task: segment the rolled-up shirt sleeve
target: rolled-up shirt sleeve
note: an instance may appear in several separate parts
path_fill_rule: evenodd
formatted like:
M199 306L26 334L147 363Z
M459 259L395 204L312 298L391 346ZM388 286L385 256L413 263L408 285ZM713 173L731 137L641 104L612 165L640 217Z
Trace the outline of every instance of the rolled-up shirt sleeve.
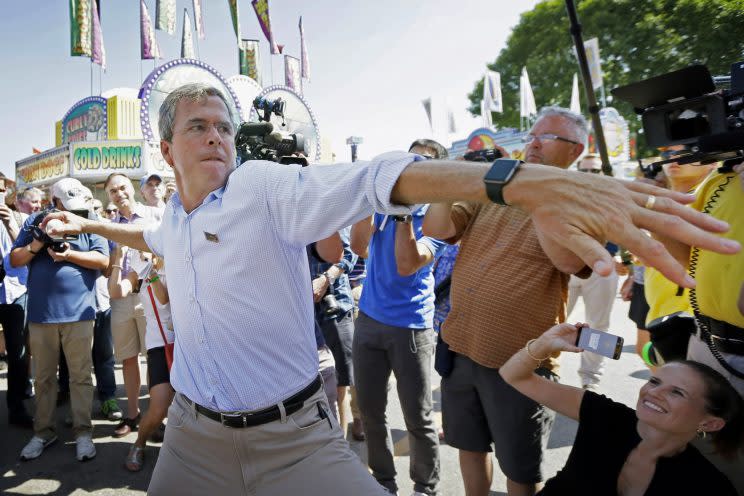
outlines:
M368 162L358 162L351 164L317 165L306 167L268 163L258 163L250 166L254 175L263 176L267 207L277 230L286 242L303 246L323 238L376 212L388 214L410 214L417 206L395 205L390 200L391 193L399 176L408 165L420 159L418 155L399 152L391 152L379 156Z
M162 227L163 223L158 224L150 224L144 229L143 234L144 240L152 252L157 256L162 257L163 253Z

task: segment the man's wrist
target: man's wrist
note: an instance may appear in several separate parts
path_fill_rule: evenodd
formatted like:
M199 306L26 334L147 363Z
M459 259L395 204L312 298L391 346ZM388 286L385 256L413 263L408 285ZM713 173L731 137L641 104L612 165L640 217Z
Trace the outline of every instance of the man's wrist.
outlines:
M528 207L533 194L537 192L534 187L540 183L541 179L545 179L546 172L551 169L559 169L536 164L523 163L516 172L514 178L502 189L505 202L509 205L524 207Z

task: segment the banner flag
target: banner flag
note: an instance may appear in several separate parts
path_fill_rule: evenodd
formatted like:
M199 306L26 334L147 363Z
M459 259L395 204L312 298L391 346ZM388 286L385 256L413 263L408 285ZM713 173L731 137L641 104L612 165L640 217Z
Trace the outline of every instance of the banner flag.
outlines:
M574 74L573 78L573 82L571 98L570 105L570 110L578 114L581 114L580 101L578 79L577 74Z
M181 58L188 58L192 59L196 58L194 50L193 41L191 22L187 9L184 8L183 28L182 33L181 54Z
M250 77L262 86L261 77L259 71L260 62L259 53L259 40L243 39L239 45L239 62L240 74Z
M491 111L489 107L489 103L482 99L481 104L481 113L483 120L483 127L489 128L493 126L492 120L492 116Z
M500 73L491 70L487 70L484 77L484 82L483 99L489 103L489 107L492 112L503 112L503 107L501 91L500 77Z
M299 21L300 42L301 48L301 74L302 78L309 80L309 71L310 73L309 63L306 45L305 41L303 24L302 20L302 16L300 16Z
M300 61L298 58L288 55L284 55L285 67L285 85L293 89L299 93L302 94L301 72Z
M70 0L69 6L71 34L71 56L81 56L92 57L92 49L91 44L92 38L91 34L92 30L91 22L92 18L91 13L91 0Z
M193 7L195 28L199 39L204 39L205 37L204 25L202 9L201 4L201 0L193 0Z
M535 102L526 67L523 67L520 82L520 117L528 117L537 114L537 111Z
M271 27L271 19L270 17L268 0L252 0L252 4L262 30L270 45L270 54L277 54L281 53L274 39Z
M155 33L151 19L144 0L140 0L141 34L141 60L161 58L160 50L157 41L155 37Z
M92 6L92 53L91 58L92 62L99 65L105 72L106 66L106 55L103 40L100 20L99 5L100 0L92 0L91 4Z
M228 0L231 16L233 26L237 39L240 40L239 12L237 0Z
M171 35L175 34L176 24L176 0L156 0L156 29L164 31Z
M584 43L585 52L594 90L603 86L603 81L600 60L599 47L597 38L592 38Z
M448 108L448 133L452 134L457 133L456 122L455 123L454 113L451 108Z
M433 132L433 127L432 116L431 107L432 101L430 97L423 100L422 99L422 104L426 113L430 128Z

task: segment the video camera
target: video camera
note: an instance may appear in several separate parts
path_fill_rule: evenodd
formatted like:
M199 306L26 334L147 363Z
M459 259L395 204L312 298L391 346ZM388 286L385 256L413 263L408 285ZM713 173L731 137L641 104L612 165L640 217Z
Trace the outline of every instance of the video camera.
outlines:
M282 126L286 125L284 119L285 103L280 97L273 101L258 96L253 102L253 106L259 117L259 122L245 122L241 123L235 138L237 154L241 163L250 160L266 160L286 164L299 164L303 166L309 165L305 156L297 156L296 153L306 154L304 136L298 133L290 134L274 130L274 125L269 121L272 114L282 118Z
M695 65L611 90L613 96L631 104L641 117L644 131L648 145L654 147L685 145L685 149L671 157L652 164L644 169L644 174L654 176L660 171L663 164L673 162L684 164L694 163L707 164L722 161L734 163L744 157L744 62L737 62L731 66L730 76L713 77L705 65ZM728 84L730 89L716 89L716 85Z
M492 162L499 158L502 158L502 153L497 149L489 148L478 150L472 150L467 152L463 155L463 159L467 161L476 162Z
M44 243L44 248L49 247L54 251L59 253L66 251L65 242L78 239L78 235L70 235L62 237L51 237L45 230L41 229L40 225L48 214L59 211L58 209L51 207L40 212L28 228L34 238ZM72 210L71 213L86 218L90 218L90 210Z

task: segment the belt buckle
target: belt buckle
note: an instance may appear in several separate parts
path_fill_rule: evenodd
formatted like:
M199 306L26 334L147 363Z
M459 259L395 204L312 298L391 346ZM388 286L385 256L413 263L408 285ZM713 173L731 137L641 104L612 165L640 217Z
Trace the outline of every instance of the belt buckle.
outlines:
M220 422L223 426L232 428L234 426L226 425L226 420L241 418L242 422L242 427L247 427L247 423L246 414L242 412L220 412Z

